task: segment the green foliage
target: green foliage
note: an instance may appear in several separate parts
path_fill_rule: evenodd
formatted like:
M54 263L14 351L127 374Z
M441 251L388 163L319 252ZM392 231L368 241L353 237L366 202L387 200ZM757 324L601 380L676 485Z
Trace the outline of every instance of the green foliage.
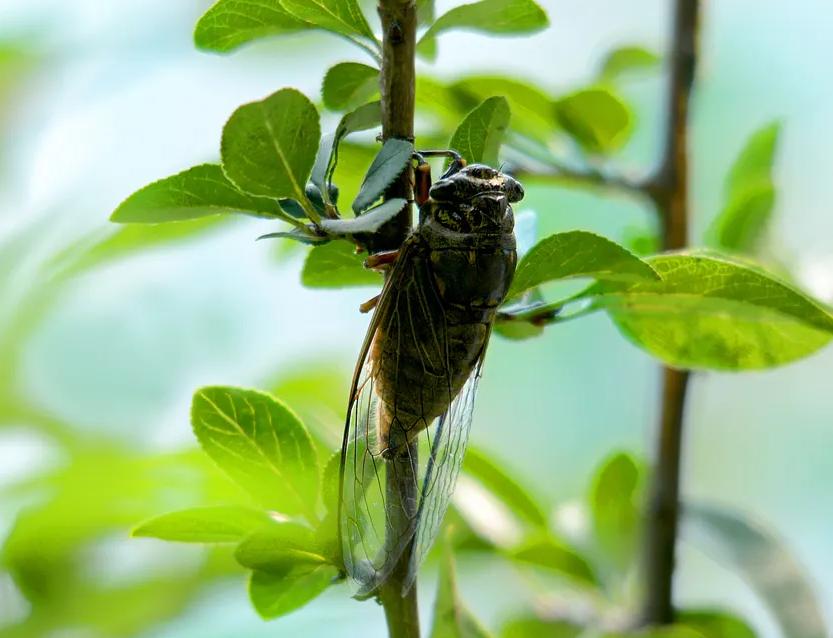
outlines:
M550 571L562 576L566 576L579 585L594 587L599 584L599 580L593 568L585 558L572 548L561 541L551 536L541 536L536 538L532 538L511 552L510 556L514 561Z
M301 278L303 284L308 287L315 288L340 288L346 286L379 286L382 280L378 274L363 267L363 257L355 252L355 249L345 242L333 242L326 245L313 248L309 253L303 267Z
M391 220L407 205L408 201L402 198L391 198L365 212L359 217L353 219L321 220L321 227L330 234L336 236L351 236L376 232L386 223Z
M490 457L477 448L469 448L464 459L463 470L478 481L494 496L501 500L508 509L520 519L535 527L543 529L547 526L546 514L539 505L520 484L503 469L498 461Z
M237 543L256 529L269 523L270 519L263 511L239 506L216 506L196 508L173 512L152 518L136 527L132 532L132 536L157 538L163 540L196 543Z
M187 170L144 187L125 200L111 216L111 221L122 223L156 223L188 220L213 215L240 212L262 217L280 217L285 215L275 200L262 197L257 197L241 191L230 182L219 165L205 164Z
M280 573L257 571L252 572L249 584L249 594L251 602L259 615L265 619L271 619L279 617L300 608L321 594L334 580L338 573L335 567L325 564L299 564Z
M317 456L306 428L288 407L268 395L254 391L228 387L207 387L196 392L193 399L191 415L194 432L206 453L234 480L249 492L264 505L285 514L303 514L310 520L316 520L315 508L319 487L319 473Z
M449 148L459 152L468 163L482 163L492 166L498 166L498 152L509 124L510 112L507 100L503 97L493 97L486 100L469 113L454 133L449 143Z
M281 574L296 566L317 566L330 562L323 554L319 553L313 530L303 525L290 522L281 522L256 529L237 546L235 557L240 564L248 568L272 573Z
M657 281L659 277L652 267L620 246L600 236L584 231L572 231L553 235L542 240L525 255L518 265L509 296L515 297L528 290L545 282L572 277L589 277L601 280L628 281Z
M369 168L362 183L361 188L352 205L355 213L359 214L381 198L387 188L403 171L410 161L414 151L413 144L409 141L393 138L387 140Z
M651 70L657 67L661 60L659 55L640 46L623 46L610 52L603 61L599 75L602 80L615 81L628 74L640 71Z
M633 457L625 453L617 453L605 461L597 472L592 483L589 501L595 542L600 548L616 565L621 573L626 570L637 548L637 538L641 513L642 480L644 471Z
M238 107L223 129L221 152L225 173L238 187L252 194L276 198L287 197L306 202L304 188L314 163L320 135L319 116L313 104L301 93L293 89L282 89L263 100Z
M755 590L774 615L784 635L793 638L822 638L827 635L821 607L801 567L779 539L759 525L735 513L722 508L700 503L690 504L685 505L685 521L696 535L695 539L716 557L731 564ZM736 633L724 633L728 636L746 636L738 622L722 621L694 616L694 621L707 628L719 629L725 626Z
M756 131L749 139L736 160L726 180L726 204L714 222L709 234L713 245L730 251L752 253L757 252L771 219L776 195L772 172L780 129L780 123L773 122Z
M620 148L627 140L633 126L632 115L628 106L610 90L602 87L596 87L578 91L556 101L555 106L555 117L563 129L588 153L607 154Z
M608 311L621 332L637 345L673 366L736 370L769 367L789 362L812 353L827 343L833 333L833 318L829 311L799 291L753 267L711 256L681 253L654 257L647 260L663 279L657 283L642 282L629 285L606 284L598 289L603 293L597 303Z
M683 610L677 614L678 621L685 626L695 630L705 638L756 638L756 633L752 628L739 618L721 611L705 610Z
M500 638L579 638L587 630L583 626L560 620L544 620L533 617L522 617L511 620L504 625L500 634Z
M281 3L289 13L313 26L346 36L356 36L365 38L375 43L375 37L366 20L357 0L281 0Z
M200 19L195 27L194 39L197 46L203 49L221 52L228 52L253 40L268 36L279 35L305 30L309 25L285 10L280 0L218 0Z
M453 29L464 29L499 34L519 34L536 32L549 26L545 11L532 0L481 0L479 1L454 7L435 21L421 38L417 46L418 53L430 59L436 58L436 38L440 33Z
M450 549L447 545L444 549L434 610L434 616L430 636L432 638L487 638L491 635L479 622L465 606L461 600L457 587L454 560Z
M325 107L331 110L340 111L354 108L366 102L378 94L379 68L353 62L338 63L328 70L324 78L322 86L322 97Z

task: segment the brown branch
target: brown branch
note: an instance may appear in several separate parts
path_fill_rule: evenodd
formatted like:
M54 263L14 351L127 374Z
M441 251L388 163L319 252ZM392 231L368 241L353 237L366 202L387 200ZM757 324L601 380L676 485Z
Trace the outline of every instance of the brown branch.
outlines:
M690 376L688 371L664 368L660 423L655 465L650 491L643 552L645 589L641 620L645 624L665 624L673 622L673 577L679 514L680 474L686 392ZM667 251L687 246L687 228L689 220L688 193L688 130L690 95L695 78L699 0L675 0L675 7L667 110L668 116L662 160L655 177L647 188L663 220L663 246Z
M399 138L413 141L415 102L415 55L417 20L415 0L379 0L378 10L381 20L383 40L380 85L382 111L383 139ZM404 536L416 515L417 499L414 491L418 481L415 473L417 448L412 444L409 456L394 458L387 463L386 474L387 539L400 539ZM419 625L416 583L403 596L403 586L408 574L412 546L409 542L389 577L379 590L379 597L384 607L390 638L419 638ZM396 218L384 225L374 237L368 249L372 252L399 248L411 229L411 206L407 204ZM385 199L402 198L412 201L413 169L409 167L386 191Z

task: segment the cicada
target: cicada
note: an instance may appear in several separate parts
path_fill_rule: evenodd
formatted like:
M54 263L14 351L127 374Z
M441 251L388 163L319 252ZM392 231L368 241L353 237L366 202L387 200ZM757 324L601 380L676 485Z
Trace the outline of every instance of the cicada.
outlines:
M358 585L357 597L370 596L387 579L406 551L410 552L405 589L410 587L443 519L459 473L472 419L474 396L497 310L509 290L517 260L512 204L523 199L523 188L517 180L487 165L465 163L455 152L416 153L415 201L419 206L419 223L397 251L370 256L368 266L388 267L387 276L363 344L353 378L341 455L339 521L342 555L347 573ZM433 185L425 155L449 154L454 158L447 172ZM402 491L391 490L388 483L404 480L411 483Z

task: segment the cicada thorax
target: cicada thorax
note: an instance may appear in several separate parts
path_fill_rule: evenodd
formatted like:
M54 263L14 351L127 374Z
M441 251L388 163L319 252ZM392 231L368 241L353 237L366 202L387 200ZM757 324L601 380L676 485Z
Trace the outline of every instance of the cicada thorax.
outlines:
M471 165L440 180L431 187L430 198L420 207L420 223L403 249L396 287L390 290L391 299L372 346L373 376L379 398L378 411L379 442L384 456L391 456L405 448L404 444L446 411L481 359L498 308L509 290L517 261L512 204L522 198L524 190L516 180L487 166Z

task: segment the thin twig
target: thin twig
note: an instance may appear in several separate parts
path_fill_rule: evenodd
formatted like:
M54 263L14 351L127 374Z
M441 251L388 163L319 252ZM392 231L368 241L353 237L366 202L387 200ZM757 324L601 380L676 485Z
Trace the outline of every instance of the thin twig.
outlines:
M650 490L643 551L645 589L641 620L644 625L673 623L673 577L679 514L680 478L685 402L690 372L669 368L664 368L660 419L655 464ZM687 230L689 218L688 195L688 128L690 96L696 69L697 36L699 0L675 0L673 35L667 103L667 120L662 160L654 178L649 185L649 192L663 220L663 246L667 251L687 246Z
M417 18L415 0L379 0L378 10L381 20L383 41L380 86L382 113L382 134L384 140L395 138L413 141L415 104L415 55ZM379 590L379 597L384 607L390 638L419 638L419 625L416 583L403 596L403 587L408 575L412 544L409 542L389 577ZM417 449L413 444L409 457L391 459L387 464L387 504L389 508L386 533L389 539L399 539L405 535L416 513L417 500L413 491L416 484L415 470ZM411 225L411 206L407 205L396 217L373 234L372 245L366 246L371 253L399 248L409 233ZM401 198L412 202L413 170L410 166L386 191L385 199Z

